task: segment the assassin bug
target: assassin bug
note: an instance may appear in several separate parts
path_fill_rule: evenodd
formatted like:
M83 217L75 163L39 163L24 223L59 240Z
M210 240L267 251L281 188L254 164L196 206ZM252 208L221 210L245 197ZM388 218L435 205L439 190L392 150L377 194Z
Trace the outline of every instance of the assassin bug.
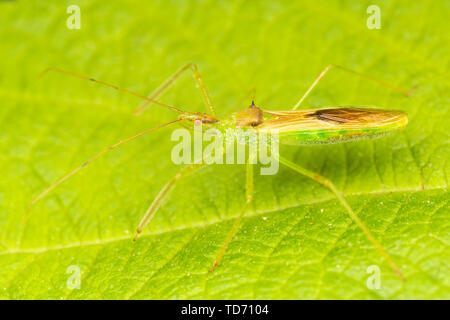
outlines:
M364 74L336 65L329 65L321 72L295 106L290 111L274 111L264 110L255 105L254 100L249 107L224 119L218 119L215 115L215 109L211 101L210 96L199 71L195 64L189 63L180 68L157 88L147 97L111 84L71 72L49 67L43 74L51 71L73 76L110 87L116 90L130 94L144 100L135 111L136 115L141 114L151 103L179 113L178 118L174 120L146 130L135 135L120 141L97 154L77 168L69 173L38 195L31 203L21 224L25 222L34 204L63 182L94 160L112 149L147 133L177 122L201 123L207 127L212 127L222 131L231 127L238 127L256 131L267 131L276 128L279 132L279 143L284 144L298 145L319 144L329 144L367 138L376 138L405 127L408 121L406 113L402 111L355 107L339 107L320 109L296 110L330 69L337 68L355 74L405 95L409 96L411 92ZM190 70L200 91L209 114L198 112L188 112L162 103L157 100L184 72ZM329 179L296 164L281 156L275 155L278 161L293 170L321 184L333 193L349 215L392 268L403 279L404 277L400 270L392 259L349 205L342 194ZM162 188L145 213L138 226L134 237L134 241L149 222L179 180L206 165L194 163L184 167ZM253 200L253 162L248 159L246 163L246 201L226 238L209 271L218 266L249 205Z

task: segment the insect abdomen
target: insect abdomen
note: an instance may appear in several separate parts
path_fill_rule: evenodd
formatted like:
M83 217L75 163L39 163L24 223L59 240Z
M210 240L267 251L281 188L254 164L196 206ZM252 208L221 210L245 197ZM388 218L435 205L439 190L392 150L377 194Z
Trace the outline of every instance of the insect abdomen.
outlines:
M315 130L309 130L293 132L288 132L280 133L280 143L294 145L317 144L330 144L362 139L369 139L379 138L389 134L397 130L404 128L407 122L406 115L404 121L393 123L387 126L380 126L349 129L323 130L319 129Z
M408 121L406 113L402 111L367 108L344 107L340 108L296 111L297 112L287 111L273 112L271 118L263 124L264 129L278 129L280 136L280 143L297 145L312 144L330 144L368 138L377 138L388 134L393 131L404 128Z
M353 130L353 132L349 132L349 130L344 130L342 131L331 132L329 131L303 132L284 134L280 134L280 143L285 144L295 145L316 144L330 144L362 139L371 138L378 138L387 135L392 131L384 131L364 132L361 130Z

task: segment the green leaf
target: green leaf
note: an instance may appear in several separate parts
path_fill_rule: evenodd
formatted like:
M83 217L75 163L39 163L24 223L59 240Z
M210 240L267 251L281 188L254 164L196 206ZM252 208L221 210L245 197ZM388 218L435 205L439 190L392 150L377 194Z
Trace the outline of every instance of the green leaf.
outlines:
M448 182L449 73L448 2L376 1L381 10L381 29L368 30L366 9L374 1L276 1L208 1L117 1L106 6L99 1L74 1L81 9L81 29L69 30L66 26L68 3L57 1L13 1L0 3L0 98L2 107L0 111L0 299L80 299L92 298L135 299L197 298L332 299L450 298L450 230L447 186ZM284 167L274 176L255 175L255 199L217 270L207 273L245 199L245 174L243 165L214 165L181 180L135 244L130 239L141 217L161 188L180 168L170 160L172 128L161 129L126 144L95 161L34 206L29 220L23 228L19 223L33 197L100 150L124 138L176 117L173 112L154 106L139 118L131 113L141 100L79 79L53 73L38 80L37 75L47 67L57 67L107 81L146 95L180 66L191 61L198 63L220 117L247 105L246 92L256 86L256 104L266 109L281 110L291 108L328 63L337 63L406 88L417 85L413 95L408 98L342 71L332 70L307 99L304 106L372 105L408 111L410 122L406 129L387 138L336 145L281 148L282 155L333 180L350 204L404 273L406 281L399 279L328 190ZM191 111L206 111L190 75L185 75L160 101ZM369 266L379 267L381 288L371 290L367 284L374 277ZM78 267L81 273L80 290L67 285L75 275L70 266Z

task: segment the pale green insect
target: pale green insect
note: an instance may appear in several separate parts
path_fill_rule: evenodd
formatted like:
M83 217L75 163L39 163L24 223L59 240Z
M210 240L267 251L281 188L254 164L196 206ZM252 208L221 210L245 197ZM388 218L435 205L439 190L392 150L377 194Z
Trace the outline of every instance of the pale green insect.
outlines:
M249 107L224 119L216 118L214 108L207 89L197 68L194 64L187 64L178 70L147 97L116 86L81 75L54 68L50 68L43 72L54 71L70 75L108 86L120 91L128 93L145 100L136 110L134 114L139 114L153 103L179 113L179 117L172 121L144 131L120 141L99 153L46 189L32 201L23 220L25 222L33 205L57 186L76 173L89 163L115 147L155 130L175 122L200 123L206 127L224 131L230 128L243 128L260 132L275 129L279 131L279 143L295 145L334 143L366 138L373 138L382 136L406 126L408 119L404 112L398 111L356 107L344 107L304 110L296 110L312 90L329 70L334 67L356 74L379 84L408 96L410 92L374 78L336 65L329 65L322 71L291 111L273 111L263 110L256 106L253 101ZM186 112L165 104L156 101L180 76L185 70L191 70L210 114ZM341 193L329 179L296 164L281 156L276 156L278 161L297 172L318 182L332 191L354 221L386 260L390 266L400 277L404 278L398 267L349 205ZM163 187L151 204L138 225L134 239L140 234L180 179L206 165L194 163L183 168ZM253 200L253 162L248 158L246 168L246 201L239 215L228 234L209 271L217 267L244 215L248 206Z

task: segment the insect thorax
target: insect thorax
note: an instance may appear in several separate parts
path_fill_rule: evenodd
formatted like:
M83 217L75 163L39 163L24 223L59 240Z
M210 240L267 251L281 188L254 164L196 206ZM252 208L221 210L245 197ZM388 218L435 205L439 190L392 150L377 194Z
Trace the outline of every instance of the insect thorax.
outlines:
M259 108L252 102L252 105L247 108L236 114L236 127L255 127L263 123L264 118L263 117L263 111Z

